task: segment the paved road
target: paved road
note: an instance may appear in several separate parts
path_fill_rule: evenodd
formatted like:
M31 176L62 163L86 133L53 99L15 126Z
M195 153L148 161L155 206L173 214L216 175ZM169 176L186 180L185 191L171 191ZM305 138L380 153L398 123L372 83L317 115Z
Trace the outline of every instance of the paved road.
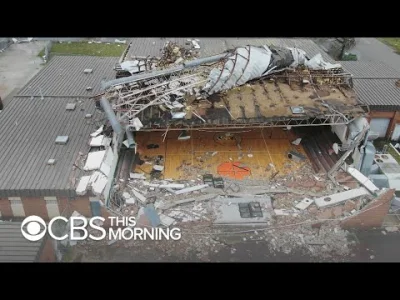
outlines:
M377 39L373 38L356 38L357 43L355 47L349 51L352 53L357 54L358 60L363 61L379 61L384 63L390 66L400 72L400 55L396 54L393 49L383 43Z

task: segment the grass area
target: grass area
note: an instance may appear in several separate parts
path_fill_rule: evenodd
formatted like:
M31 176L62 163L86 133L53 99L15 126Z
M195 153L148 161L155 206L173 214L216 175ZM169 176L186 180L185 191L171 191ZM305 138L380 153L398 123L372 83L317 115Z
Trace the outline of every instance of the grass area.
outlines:
M400 156L393 148L389 146L388 151L389 154L393 156L393 159L394 157L399 164L400 164Z
M93 43L89 44L88 42L64 42L62 43L53 43L51 48L50 55L86 55L90 56L113 57L120 57L123 53L127 46L123 44L119 44ZM44 48L38 55L39 57L43 57L44 53Z
M380 38L378 39L392 48L394 49L397 54L400 54L400 38Z

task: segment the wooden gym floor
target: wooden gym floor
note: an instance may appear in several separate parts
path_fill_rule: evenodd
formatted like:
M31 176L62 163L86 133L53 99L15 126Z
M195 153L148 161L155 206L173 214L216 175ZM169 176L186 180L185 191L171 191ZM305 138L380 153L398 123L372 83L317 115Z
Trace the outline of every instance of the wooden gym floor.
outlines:
M232 163L239 168L250 169L250 174L245 178L252 179L268 179L274 176L287 175L299 168L305 163L309 163L308 159L299 163L287 158L287 152L291 150L297 151L306 156L302 146L295 146L290 143L296 138L289 131L285 131L280 128L265 128L263 129L247 129L232 131L209 132L203 131L189 131L190 139L184 141L176 139L182 131L169 131L164 141L162 132L138 132L136 138L140 158L145 161L160 155L165 157L163 179L186 180L196 179L201 175L209 173L218 176L218 166L224 163ZM226 132L231 132L240 137L241 150L240 151L235 140L218 139L218 137L224 136ZM151 163L145 163L136 167L134 171L149 174L152 169ZM155 144L160 147L154 149L147 149L148 144ZM220 177L231 176L228 174L220 173Z

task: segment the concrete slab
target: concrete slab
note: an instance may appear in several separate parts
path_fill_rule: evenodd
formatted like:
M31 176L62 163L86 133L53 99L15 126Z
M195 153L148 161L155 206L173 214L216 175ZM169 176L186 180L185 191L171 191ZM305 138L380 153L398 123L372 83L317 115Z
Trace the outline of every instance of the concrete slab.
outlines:
M238 225L261 224L265 224L269 221L271 217L272 207L271 198L268 196L255 196L253 197L240 198L224 197L220 197L215 200L212 205L216 218L214 222L215 225ZM240 213L239 204L249 204L253 202L257 202L261 204L262 217L255 217L243 218Z
M374 183L359 171L356 169L352 167L348 167L347 170L347 172L361 184L366 188L372 193L376 193L379 189Z
M317 198L314 200L316 205L320 208L323 207L333 206L339 204L340 204L348 200L356 198L361 196L365 196L370 194L368 190L363 187L355 189L354 189L347 191L330 195Z
M315 201L309 198L305 198L295 206L297 209L304 210L308 208L308 207Z

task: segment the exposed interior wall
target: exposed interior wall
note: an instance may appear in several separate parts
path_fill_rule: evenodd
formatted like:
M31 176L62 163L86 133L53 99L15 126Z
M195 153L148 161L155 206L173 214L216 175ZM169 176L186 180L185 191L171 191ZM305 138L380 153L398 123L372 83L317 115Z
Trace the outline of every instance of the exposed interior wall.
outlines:
M76 211L85 216L86 217L91 217L92 213L88 196L81 196L74 199L69 199L65 197L20 197L19 200L14 196L11 201L9 198L0 198L0 215L5 220L17 217L23 217L31 215L36 215L47 221L58 215L68 216ZM102 216L106 218L109 214L106 210L102 209Z
M400 124L400 111L376 111L372 110L369 115L369 120L373 119L374 118L388 118L391 120L390 121L385 137L386 138L390 139L392 136L394 131L397 124Z

